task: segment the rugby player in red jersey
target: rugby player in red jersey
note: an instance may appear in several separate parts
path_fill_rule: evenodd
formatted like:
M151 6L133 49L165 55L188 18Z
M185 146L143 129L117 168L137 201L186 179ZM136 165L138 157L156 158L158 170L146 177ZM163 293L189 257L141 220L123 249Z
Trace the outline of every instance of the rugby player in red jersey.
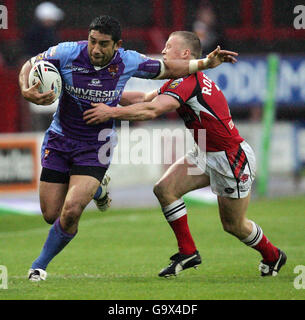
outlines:
M159 276L166 277L177 275L180 271L201 264L201 258L189 229L187 221L187 209L181 196L193 190L206 187L210 185L213 192L217 195L220 218L225 231L233 235L247 245L259 251L262 257L259 267L262 276L272 275L276 276L281 267L285 264L287 258L284 252L272 244L264 234L260 226L245 217L250 199L251 186L255 176L256 167L254 154L250 146L240 135L233 122L227 102L223 94L216 84L206 76L203 72L199 71L186 77L166 82L160 89L147 94L138 92L124 92L120 103L124 105L133 104L122 108L111 108L103 104L94 104L95 109L90 109L84 112L84 119L88 124L97 123L114 119L136 121L153 119L166 112L176 110L185 123L186 127L192 131L196 146L182 158L172 165L154 187L154 192L160 203L165 217L175 234L178 244L179 252L170 257L171 264L160 271ZM171 34L162 53L164 61L179 59L194 61L199 57L201 52L200 41L194 33L185 31L179 31ZM205 148L201 148L200 137L200 130L205 130L206 137ZM190 174L195 167L201 170L199 174ZM220 50L219 46L214 53Z

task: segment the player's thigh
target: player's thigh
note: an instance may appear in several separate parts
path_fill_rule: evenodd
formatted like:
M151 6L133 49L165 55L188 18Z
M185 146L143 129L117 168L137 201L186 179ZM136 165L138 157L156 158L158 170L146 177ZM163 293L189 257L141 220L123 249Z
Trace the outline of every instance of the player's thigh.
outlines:
M80 214L92 199L97 189L101 182L96 178L92 176L82 175L71 175L70 178L69 186L64 205L64 210L77 214Z
M201 171L198 171L196 166L188 161L186 155L176 162L171 166L169 168L155 185L154 190L155 193L158 198L165 195L171 195L179 198L183 195L190 191L208 186L210 182L209 176L205 174Z
M40 182L39 188L40 204L43 215L50 216L50 219L52 215L58 217L62 208L67 192L68 188L68 184L57 183L53 183L41 181Z
M42 170L39 187L39 191L40 205L42 213L44 218L47 222L52 224L59 216L61 212L64 203L68 188L69 179L69 175L64 173L44 168Z
M77 206L83 210L92 199L104 176L107 170L108 169L100 166L98 166L73 165L70 171L70 179L68 192L65 201L65 207Z

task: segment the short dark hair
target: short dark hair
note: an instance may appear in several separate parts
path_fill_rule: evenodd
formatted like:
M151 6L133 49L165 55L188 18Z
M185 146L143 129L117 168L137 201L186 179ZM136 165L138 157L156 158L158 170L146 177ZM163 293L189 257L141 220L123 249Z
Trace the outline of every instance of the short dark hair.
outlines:
M110 35L112 36L112 40L116 43L121 39L121 30L120 23L113 17L107 15L103 15L95 18L91 23L89 27L89 32L92 30L96 30L104 34Z
M194 32L186 31L175 31L170 34L170 36L174 36L176 35L181 37L185 42L187 47L191 50L191 54L197 59L199 59L202 55L202 50L201 43L199 38Z

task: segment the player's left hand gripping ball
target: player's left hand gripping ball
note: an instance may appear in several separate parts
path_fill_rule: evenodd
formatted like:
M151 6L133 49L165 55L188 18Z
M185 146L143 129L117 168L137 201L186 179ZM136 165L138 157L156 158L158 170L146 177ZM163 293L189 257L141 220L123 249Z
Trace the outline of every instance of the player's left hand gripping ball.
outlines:
M38 87L39 93L43 93L47 92L51 90L54 92L54 100L50 104L59 98L62 90L62 80L60 74L58 70L52 63L45 61L40 61L34 64L29 74L29 86L33 86L38 82L40 82L40 86Z

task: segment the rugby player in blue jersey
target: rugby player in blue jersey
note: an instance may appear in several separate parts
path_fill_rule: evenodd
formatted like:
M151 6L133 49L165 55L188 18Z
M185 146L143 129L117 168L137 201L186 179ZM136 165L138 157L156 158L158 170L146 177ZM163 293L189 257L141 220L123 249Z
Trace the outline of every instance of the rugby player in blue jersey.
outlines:
M39 191L41 208L44 219L52 225L45 243L39 256L33 263L28 274L29 280L34 281L46 280L47 275L46 268L50 261L73 239L77 232L79 220L83 211L87 205L94 197L100 205L100 209L108 205L108 195L100 200L98 193L101 183L108 183L108 178L105 174L109 166L111 158L110 150L116 144L114 121L112 120L94 125L87 125L83 119L83 112L92 107L90 103L98 103L102 102L114 107L119 103L126 82L132 77L155 79L178 78L197 71L218 66L221 62L234 62L236 53L217 49L206 58L189 61L181 60L165 62L149 58L135 51L121 49L122 42L120 25L117 20L109 16L99 16L92 21L89 28L88 41L70 42L61 43L34 57L23 65L19 75L19 83L23 97L30 102L41 105L48 105L55 99L52 91L42 94L38 92L38 84L29 87L28 76L32 65L39 60L45 60L54 64L60 72L63 82L63 90L52 123L46 132L42 147L41 158L42 170L40 180ZM101 147L106 144L110 145L109 149ZM103 156L100 151L107 150Z

